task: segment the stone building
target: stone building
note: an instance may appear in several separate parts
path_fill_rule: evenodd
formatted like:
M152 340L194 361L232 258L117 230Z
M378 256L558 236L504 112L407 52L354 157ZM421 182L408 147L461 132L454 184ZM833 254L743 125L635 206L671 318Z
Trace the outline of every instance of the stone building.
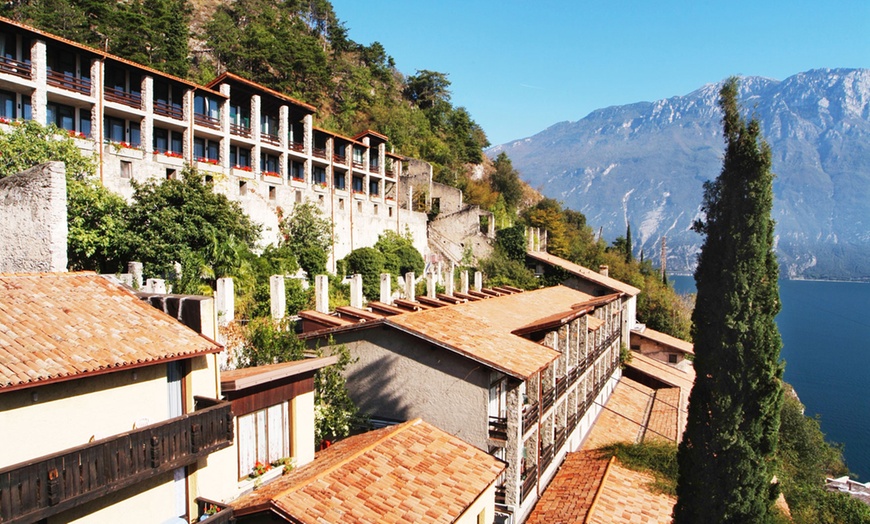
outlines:
M263 224L263 244L277 243L279 214L289 214L295 205L309 200L318 205L324 216L334 222L334 243L329 268L355 248L373 245L382 231L410 232L420 253L427 253L426 214L397 204L405 158L387 150L387 137L369 129L349 138L314 126L315 107L226 72L205 87L0 17L0 38L4 44L0 64L0 127L11 125L18 119L56 125L75 139L79 149L97 158L100 183L129 199L133 192L131 181L161 180L178 176L186 164L196 168L217 190L241 205L254 221Z

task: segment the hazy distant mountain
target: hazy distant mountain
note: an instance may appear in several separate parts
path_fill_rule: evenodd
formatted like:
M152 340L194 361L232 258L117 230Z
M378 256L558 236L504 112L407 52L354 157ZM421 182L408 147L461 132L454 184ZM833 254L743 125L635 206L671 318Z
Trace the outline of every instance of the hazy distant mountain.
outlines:
M720 85L708 85L684 96L596 110L579 121L558 123L531 137L490 148L491 157L505 150L525 180L548 196L562 200L566 206L582 211L595 229L602 227L607 241L626 233L626 220L631 222L634 249L658 260L661 236L667 235L669 271L691 271L702 239L689 226L699 215L703 181L717 177L724 149L717 98ZM774 216L777 222L777 245L784 274L792 277L870 279L870 69L826 69L800 73L782 81L750 76L741 80L741 99L745 109L757 116L774 155L773 167L776 174Z

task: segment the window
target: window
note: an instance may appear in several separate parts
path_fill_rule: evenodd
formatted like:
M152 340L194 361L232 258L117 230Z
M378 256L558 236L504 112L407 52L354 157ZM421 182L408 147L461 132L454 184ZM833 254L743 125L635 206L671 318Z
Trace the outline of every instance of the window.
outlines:
M678 356L675 354L668 354L668 362L671 364L676 364L678 361Z
M17 106L16 95L13 93L4 91L0 91L0 117L8 119L15 119L17 116Z
M334 175L334 185L336 189L342 190L346 190L346 174L343 172L336 171Z
M379 191L380 185L378 180L374 179L370 179L369 184L369 193L374 196L378 196L379 195Z
M261 117L261 132L266 135L277 137L279 127L278 120L279 119L272 115L264 114Z
M213 164L217 164L219 157L219 142L214 140L210 140L203 138L194 138L194 157L199 161Z
M352 190L357 193L363 193L364 191L363 178L354 176L352 182Z
M274 155L266 153L261 153L261 171L266 174L278 175L279 169L279 158Z
M253 471L256 462L269 463L291 456L289 422L289 405L287 401L276 405L238 417L239 475L240 480L246 477Z
M353 149L353 163L356 164L362 165L364 161L364 149L360 147L354 146Z
M230 107L230 119L232 123L245 129L250 129L250 108L237 102L234 102Z
M220 116L220 111L218 102L216 99L203 95L197 95L194 99L194 112L199 115L203 115L215 120L218 120Z
M172 169L168 168L166 170L166 179L169 180L174 180L178 178L178 173L176 169Z
M302 144L304 140L304 125L300 122L293 122L289 124L288 135L288 139L291 144Z
M233 145L230 148L230 164L235 167L242 168L251 168L251 151L250 149Z
M239 196L245 196L247 193L247 182L243 180L239 182L239 190L238 192Z
M339 208L340 210L344 210L345 208L345 200L344 198L340 198L339 201Z
M295 191L295 203L302 203L302 193L300 190L296 190L298 191Z
M377 204L374 204L373 209L374 216L379 214L379 208Z
M326 185L326 175L325 168L319 166L315 166L312 175L314 183L324 186Z
M183 148L182 142L183 136L181 132L164 129L155 127L153 132L154 136L153 141L153 147L155 152L162 153L172 153L172 156L181 156Z
M393 207L388 207L388 216L391 217L393 216Z
M132 179L132 162L126 161L121 161L120 166L120 177L123 179Z
M268 188L269 199L271 200L275 200L276 198L276 188L277 187L269 185Z
M138 122L129 121L116 117L106 116L104 122L105 132L104 130L106 140L117 143L125 143L137 147L141 145L141 128Z
M48 103L46 107L47 114L46 123L49 124L53 124L62 129L74 131L75 129L75 121L76 109L73 107L56 103Z
M183 116L181 100L183 96L183 89L171 85L167 82L155 79L154 84L154 110L156 114L177 119L181 119Z
M304 168L304 163L301 162L291 161L289 166L290 170L290 175L292 179L299 181L304 181L305 177Z

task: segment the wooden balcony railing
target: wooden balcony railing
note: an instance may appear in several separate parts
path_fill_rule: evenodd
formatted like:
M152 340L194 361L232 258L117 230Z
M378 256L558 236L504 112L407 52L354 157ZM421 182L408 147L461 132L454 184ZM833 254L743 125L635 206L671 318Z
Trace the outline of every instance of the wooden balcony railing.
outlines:
M552 444L541 449L540 457L540 461L541 469L543 470L550 465L553 459L555 452L555 448L553 444Z
M170 104L166 102L158 100L153 100L153 109L156 114L179 120L183 120L183 111L181 107L177 105Z
M251 127L243 125L234 123L230 123L230 129L231 133L235 135L247 138L251 138L252 134Z
M507 491L506 486L503 482L495 487L495 504L502 505L502 506L506 505L507 496L506 495Z
M553 404L556 398L555 389L550 389L542 392L542 412L546 412Z
M196 499L199 519L196 522L206 524L228 524L232 521L233 513L233 509L226 505L207 499L200 497Z
M352 166L357 169L364 169L365 164L361 161L353 160L352 162Z
M0 72L28 79L31 77L31 64L24 62L8 57L4 57L0 56Z
M327 149L323 148L314 147L312 152L313 156L318 157L316 158L326 159L327 157Z
M557 428L554 433L555 437L555 449L561 449L565 443L567 439L567 428Z
M532 404L528 404L524 406L523 413L523 435L537 422L539 413L539 408L537 402Z
M231 446L233 439L233 416L230 403L197 397L197 411L158 423L26 462L0 469L0 521L4 524L35 522L178 468L189 465L217 450Z
M303 142L298 142L290 141L289 144L289 148L295 152L304 153L305 148Z
M567 375L562 377L558 378L557 377L555 391L556 398L561 397L567 390L569 384Z
M489 437L494 439L503 440L507 440L507 418L489 416Z
M264 132L260 134L262 140L269 143L273 145L280 145L280 137L277 135Z
M141 108L141 104L142 100L141 95L128 92L112 87L106 87L104 97L106 101L118 103L136 108Z
M375 173L379 173L380 171L379 164L376 162L370 162L369 167L369 171Z
M220 119L203 114L196 113L194 115L194 120L196 124L213 129L220 129Z
M537 483L537 470L535 467L531 467L522 473L521 477L522 479L522 500L525 500L529 493L536 487Z
M333 157L333 162L337 164L343 165L347 165L347 157L342 155L334 154Z
M47 72L47 84L53 86L87 95L91 95L91 83L90 79L77 78L70 74L49 70Z

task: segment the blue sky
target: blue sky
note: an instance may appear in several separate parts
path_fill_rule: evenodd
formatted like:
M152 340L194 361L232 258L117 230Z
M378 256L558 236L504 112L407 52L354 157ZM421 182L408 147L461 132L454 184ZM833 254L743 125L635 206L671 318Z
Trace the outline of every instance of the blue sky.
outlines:
M870 0L738 0L734 1L622 0L593 1L577 0L435 0L331 0L338 18L348 26L350 39L363 44L380 41L405 75L424 69L448 73L455 105L465 106L495 144L530 136L557 122L580 119L596 108L683 95L734 74L762 76L779 79L814 68L870 68Z

